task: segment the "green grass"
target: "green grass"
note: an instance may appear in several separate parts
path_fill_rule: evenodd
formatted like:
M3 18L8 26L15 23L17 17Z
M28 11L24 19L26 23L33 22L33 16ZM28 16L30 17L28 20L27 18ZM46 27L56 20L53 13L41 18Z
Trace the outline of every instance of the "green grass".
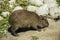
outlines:
M0 20L0 38L4 36L5 35L4 30L7 30L9 26L8 19L8 17L7 17L2 20Z
M37 40L40 39L36 36L32 36L32 39L30 40Z
M56 0L58 5L60 6L60 0Z

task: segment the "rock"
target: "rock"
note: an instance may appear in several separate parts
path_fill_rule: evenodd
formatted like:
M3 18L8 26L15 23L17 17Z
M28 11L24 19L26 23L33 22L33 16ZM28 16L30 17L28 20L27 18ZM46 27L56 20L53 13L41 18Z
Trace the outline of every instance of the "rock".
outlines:
M49 9L47 5L48 4L44 4L43 6L38 7L38 9L36 11L37 14L40 15L48 14L49 13Z
M39 6L43 5L43 0L29 0L29 3Z
M35 12L38 7L29 5L27 8L28 12L29 11Z
M8 16L10 13L7 11L3 12L0 14L4 17Z
M10 0L9 3L9 4L13 4L17 1L15 0Z
M49 8L53 7L58 6L56 0L44 0L44 3L48 5Z
M51 8L50 9L50 13L51 17L56 18L59 16L60 16L60 9L57 7L53 7Z
M17 10L21 10L24 9L20 6L16 6L13 11Z
M0 20L3 20L3 17L0 16Z
M10 4L9 6L12 8L13 8L13 5Z

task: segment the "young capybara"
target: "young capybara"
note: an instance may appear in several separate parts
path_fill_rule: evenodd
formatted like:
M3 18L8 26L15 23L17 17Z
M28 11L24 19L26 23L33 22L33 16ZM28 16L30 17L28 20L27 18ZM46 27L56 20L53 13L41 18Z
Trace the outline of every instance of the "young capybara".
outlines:
M38 16L36 13L25 10L17 10L13 12L9 17L9 24L10 24L12 28L11 29L13 35L16 36L18 35L14 32L19 28L30 27L28 28L32 27L37 30L40 31L39 27L40 28L44 28L49 26L49 24L46 18L42 16Z

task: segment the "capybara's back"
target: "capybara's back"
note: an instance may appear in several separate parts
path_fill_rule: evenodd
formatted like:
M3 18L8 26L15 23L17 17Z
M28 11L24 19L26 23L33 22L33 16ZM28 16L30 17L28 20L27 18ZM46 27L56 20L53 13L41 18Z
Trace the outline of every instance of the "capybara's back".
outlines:
M48 27L49 23L48 23L47 19L42 16L38 16L36 13L24 10L17 10L15 11L11 14L9 18L9 22L12 28L11 27L12 33L12 34L16 36L16 35L15 31L19 28L28 27L32 27L38 30L40 26L41 27Z

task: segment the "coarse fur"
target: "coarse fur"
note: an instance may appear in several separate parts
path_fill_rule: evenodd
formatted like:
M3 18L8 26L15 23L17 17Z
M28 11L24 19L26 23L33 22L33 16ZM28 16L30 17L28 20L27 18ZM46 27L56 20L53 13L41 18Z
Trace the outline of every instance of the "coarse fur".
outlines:
M30 11L24 10L17 10L13 12L9 17L9 24L10 24L12 28L11 29L13 35L17 36L18 35L14 32L19 28L30 27L28 28L32 27L39 31L40 29L38 28L44 28L49 26L49 24L47 20L47 19L42 16L39 16L35 13Z

